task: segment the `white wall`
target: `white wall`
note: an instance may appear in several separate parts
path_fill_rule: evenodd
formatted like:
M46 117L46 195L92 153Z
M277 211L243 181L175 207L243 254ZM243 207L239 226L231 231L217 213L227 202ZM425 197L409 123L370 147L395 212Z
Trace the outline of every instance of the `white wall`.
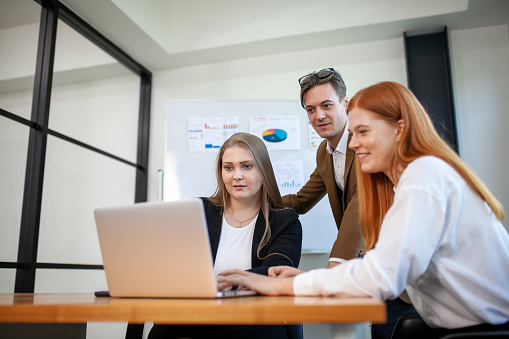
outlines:
M450 32L450 39L454 93L459 139L460 155L474 170L503 205L507 216L509 213L509 180L507 174L509 163L507 145L509 145L509 134L507 130L509 126L509 58L509 42L507 25L455 31ZM504 225L508 230L509 224L506 218Z

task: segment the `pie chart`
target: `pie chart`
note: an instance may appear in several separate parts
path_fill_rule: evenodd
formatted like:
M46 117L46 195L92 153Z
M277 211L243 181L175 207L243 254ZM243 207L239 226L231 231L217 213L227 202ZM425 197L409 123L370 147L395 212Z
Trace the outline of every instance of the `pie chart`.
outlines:
M281 129L268 129L263 132L263 139L268 142L274 142L272 143L280 142L284 141L287 137L287 132Z

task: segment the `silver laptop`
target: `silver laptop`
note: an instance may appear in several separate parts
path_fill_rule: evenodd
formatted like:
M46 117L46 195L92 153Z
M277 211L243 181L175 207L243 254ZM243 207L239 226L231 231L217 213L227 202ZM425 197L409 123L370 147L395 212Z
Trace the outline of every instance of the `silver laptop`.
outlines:
M255 295L255 291L234 291L218 292L217 289L209 240L202 199L195 198L171 202L141 203L123 207L99 208L94 211L105 272L110 296L115 297L191 298L210 298Z

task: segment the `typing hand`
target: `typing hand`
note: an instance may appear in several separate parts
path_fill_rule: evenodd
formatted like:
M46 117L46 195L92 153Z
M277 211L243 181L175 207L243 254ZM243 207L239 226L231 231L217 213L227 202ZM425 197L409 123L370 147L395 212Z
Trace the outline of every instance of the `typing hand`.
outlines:
M254 273L236 269L237 270L228 270L221 273L217 280L218 282L218 289L222 290L229 287L229 286L238 285L244 286L261 294L268 295L293 295L293 278L281 279L277 279Z

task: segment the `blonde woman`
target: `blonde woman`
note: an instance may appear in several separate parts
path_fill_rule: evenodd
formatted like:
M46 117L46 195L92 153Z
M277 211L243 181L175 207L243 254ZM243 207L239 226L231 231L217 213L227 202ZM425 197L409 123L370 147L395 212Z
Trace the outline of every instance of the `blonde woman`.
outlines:
M214 263L214 271L218 275L225 270L234 268L266 275L270 266L287 265L297 268L300 260L302 239L302 228L297 214L294 210L284 207L276 181L267 148L261 139L248 133L238 133L229 138L220 149L217 159L217 190L213 197L203 199ZM300 338L302 334L302 327L298 326L269 325L265 326L175 326L155 325L148 338L194 338Z
M344 296L370 296L385 300L395 298L406 290L418 313L431 328L435 337L465 329L509 329L509 235L501 222L505 216L503 207L476 175L438 135L427 113L412 93L402 85L391 82L383 82L362 90L353 97L348 108L351 139L349 146L356 152L361 227L367 250L362 259L355 259L328 270L315 270L305 273L296 269L285 267L270 268L269 277L261 279L238 271L224 272L219 287L240 283L265 294Z

